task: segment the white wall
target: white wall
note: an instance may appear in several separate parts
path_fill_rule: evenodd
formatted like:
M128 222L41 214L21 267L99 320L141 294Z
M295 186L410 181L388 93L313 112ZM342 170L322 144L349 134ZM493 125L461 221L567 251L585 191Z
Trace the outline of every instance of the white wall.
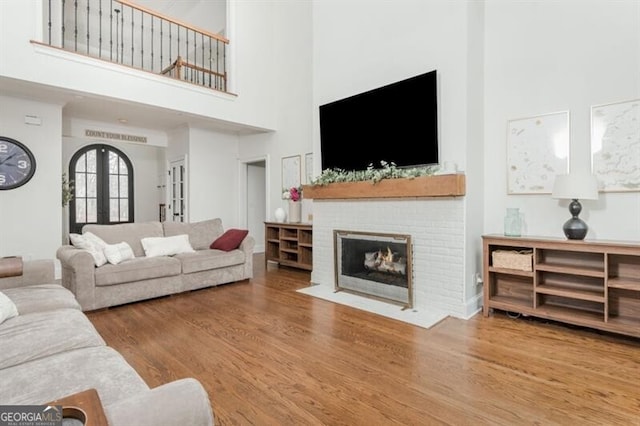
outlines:
M570 217L566 201L553 200L549 195L507 195L506 170L506 132L507 120L569 109L571 117L570 168L575 171L590 170L590 106L640 97L640 2L633 0L538 1L516 2L505 0L490 0L486 2L485 63L485 201L485 233L502 233L506 207L519 207L524 214L526 233L533 235L546 235L562 237L562 225ZM590 228L587 238L640 240L640 193L601 193L599 201L584 201L582 216Z
M36 162L36 170L32 179L23 186L12 190L0 191L0 256L21 256L25 259L54 259L56 250L60 247L60 238L62 231L61 180L62 169L61 164L61 126L62 106L54 105L0 96L0 135L15 139L23 143L33 152ZM42 122L40 126L24 124L25 115L38 116Z
M228 134L192 128L189 132L189 164L188 168L189 182L189 212L188 221L193 222L221 217L225 229L239 226L238 221L238 147L237 136Z
M267 220L275 220L273 214L276 208L281 207L286 208L286 203L281 198L282 181L281 164L282 157L300 155L303 162L305 153L313 151L312 123L313 115L318 113L312 108L312 2L302 2L294 0L285 0L276 2L262 2L269 5L269 11L265 19L271 19L270 26L274 43L268 50L277 66L277 77L274 81L276 93L275 111L277 132L244 136L240 136L240 159L251 159L269 154L269 163L266 168L269 190L267 194ZM302 219L306 219L311 211L310 200L303 200ZM247 78L260 79L260 73L256 74L254 69ZM243 7L247 7L249 2L241 2ZM245 36L240 36L241 41Z

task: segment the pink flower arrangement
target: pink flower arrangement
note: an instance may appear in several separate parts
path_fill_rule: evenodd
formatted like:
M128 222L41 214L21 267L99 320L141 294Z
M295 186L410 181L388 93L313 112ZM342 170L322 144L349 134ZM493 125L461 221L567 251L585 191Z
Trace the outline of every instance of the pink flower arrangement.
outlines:
M291 187L291 188L287 190L288 189L283 190L282 198L288 200L295 201L293 202L299 201L302 197L302 188L300 187Z

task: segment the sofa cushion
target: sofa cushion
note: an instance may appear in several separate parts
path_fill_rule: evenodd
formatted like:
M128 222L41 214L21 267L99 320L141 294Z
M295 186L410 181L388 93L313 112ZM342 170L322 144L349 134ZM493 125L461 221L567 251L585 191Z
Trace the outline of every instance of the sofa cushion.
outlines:
M173 236L183 234L188 234L190 243L193 249L198 250L204 250L209 248L210 244L224 232L221 219L219 218L212 219L198 222L189 223L173 222L164 222L163 224L165 236Z
M94 259L95 266L99 267L107 263L107 259L103 251L104 247L106 243L89 231L84 234L80 234L72 233L68 235L71 243L74 247L88 251Z
M162 223L153 221L155 222L126 223L122 224L112 224L108 225L90 224L85 225L82 229L83 233L91 232L99 237L108 244L115 244L125 242L132 248L136 257L140 257L145 256L144 250L141 244L140 239L147 237L160 237L164 236Z
M0 325L6 320L14 317L18 315L18 310L14 302L8 296L1 292L0 293Z
M104 341L86 316L80 311L76 309L57 309L57 310L20 315L7 321L0 325L0 340L2 344L2 351L0 351L0 369L13 366L52 355L75 349L105 345Z
M185 274L227 267L245 263L245 253L239 250L234 250L227 252L219 250L208 249L206 250L199 250L193 253L178 254L174 257L182 262L182 272Z
M226 251L230 251L238 248L244 239L248 234L248 230L234 229L229 229L222 235L212 242L210 246L211 249L216 249Z
M67 308L81 310L81 307L72 292L58 284L40 284L23 287L18 287L4 290L4 293L16 304L18 311L21 315L58 309Z
M109 263L116 265L126 260L130 260L136 258L130 245L125 242L114 244L107 244L104 248L104 253Z
M104 406L147 390L148 387L137 373L117 351L106 346L74 350L0 370L0 403L9 405L42 404L91 388L96 388Z
M181 272L181 264L179 260L171 257L154 257L150 258L144 257L137 257L116 265L108 264L96 269L95 272L95 286L106 286L151 279L179 275Z
M193 252L194 250L190 244L188 234L180 234L180 235L165 237L155 237L143 238L141 242L147 257L170 256L181 253Z

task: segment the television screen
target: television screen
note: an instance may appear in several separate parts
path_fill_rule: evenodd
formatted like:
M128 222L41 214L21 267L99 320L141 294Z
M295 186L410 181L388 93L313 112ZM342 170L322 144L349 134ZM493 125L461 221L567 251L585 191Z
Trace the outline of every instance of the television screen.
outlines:
M381 161L394 163L399 167L413 167L438 163L437 91L436 70L429 72L329 103L319 106L319 114L322 169L364 170L370 165L379 169Z

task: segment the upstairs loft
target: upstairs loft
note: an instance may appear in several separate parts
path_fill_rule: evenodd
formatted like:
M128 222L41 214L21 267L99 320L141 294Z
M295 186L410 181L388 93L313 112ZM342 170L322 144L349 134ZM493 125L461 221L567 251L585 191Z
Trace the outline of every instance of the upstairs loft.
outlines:
M109 22L109 4L120 5L124 3L112 0L77 0L78 19L75 21L76 1L66 0L63 21L62 0L39 0L31 2L7 0L0 2L0 33L2 56L7 59L0 67L0 94L4 97L43 102L56 108L62 106L62 113L66 123L81 119L120 125L120 118L127 118L127 126L166 132L181 128L196 128L235 134L251 134L271 132L277 130L276 109L272 107L278 90L273 56L268 54L274 36L267 31L269 25L267 20L255 22L256 12L251 9L233 13L223 12L220 19L203 12L220 3L229 8L225 0L204 0L189 2L178 0L137 0L147 5L165 8L163 17L175 13L181 17L160 22L160 17L139 19L141 12L135 8L124 9L124 30L122 15L116 23L116 16L123 12L113 12L112 31ZM228 32L233 33L233 28L243 28L243 50L237 49L223 36ZM185 71L184 63L178 62L178 50L183 61L198 65L203 57L213 59L196 72ZM173 64L175 71L182 65L180 79L161 73ZM212 37L209 56L208 28L214 29L222 40ZM138 50L138 36L134 30L140 26L145 32L139 36L145 49ZM91 16L95 11L99 17L101 6L103 19L92 26ZM133 46L133 67L131 63L131 46L126 40L136 40ZM63 49L62 22L66 23ZM129 17L133 13L134 37ZM186 26L183 22L195 22L197 26ZM220 67L214 68L216 59ZM154 38L150 37L152 26Z
M221 35L210 32L125 0L49 0L44 2L43 33L43 44L87 56L184 81L223 92L228 92L227 75L227 52L229 41Z

